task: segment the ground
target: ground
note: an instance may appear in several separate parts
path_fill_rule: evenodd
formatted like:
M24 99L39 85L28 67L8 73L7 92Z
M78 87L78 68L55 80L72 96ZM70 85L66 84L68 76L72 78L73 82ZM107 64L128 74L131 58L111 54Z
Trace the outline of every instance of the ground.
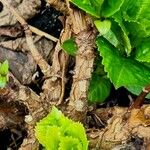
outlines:
M17 0L13 1L1 0L0 5L0 61L9 60L9 80L7 86L0 90L0 150L10 149L31 150L40 148L39 144L34 135L34 129L36 122L43 118L50 110L53 105L57 106L65 115L74 120L82 122L86 130L89 141L89 149L136 149L150 149L150 136L146 133L150 133L150 105L145 102L142 106L146 93L142 92L138 98L123 88L116 90L112 87L111 94L104 103L89 105L87 95L89 84L94 66L94 60L96 56L95 47L95 40L97 33L92 21L91 17L86 14L77 8L70 6L68 1L54 0ZM66 52L62 50L61 45L64 41L72 37L74 37L75 41L78 46L78 50L76 56L69 56ZM147 91L150 91L148 86ZM136 99L135 103L132 102Z

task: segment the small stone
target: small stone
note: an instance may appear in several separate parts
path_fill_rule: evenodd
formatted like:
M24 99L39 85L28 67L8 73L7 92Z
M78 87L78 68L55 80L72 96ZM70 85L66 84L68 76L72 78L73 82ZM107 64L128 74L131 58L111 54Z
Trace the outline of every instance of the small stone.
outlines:
M33 119L31 115L26 115L25 118L25 122L28 123L32 122Z

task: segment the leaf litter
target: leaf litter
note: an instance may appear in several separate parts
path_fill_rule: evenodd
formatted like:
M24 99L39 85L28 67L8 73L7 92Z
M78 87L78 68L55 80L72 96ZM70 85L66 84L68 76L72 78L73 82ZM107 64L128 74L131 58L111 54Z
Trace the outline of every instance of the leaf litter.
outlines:
M96 105L88 106L87 99L87 92L93 69L95 55L95 38L97 33L90 17L84 13L74 8L70 7L69 3L57 0L56 1L50 0L47 1L47 6L41 6L46 4L46 2L38 0L20 1L21 0L10 1L9 5L3 7L3 0L1 5L0 22L0 61L8 60L10 64L9 83L5 89L0 89L0 116L1 120L0 127L0 138L6 135L10 135L8 140L9 142L4 144L0 142L0 146L6 148L26 150L35 149L39 149L39 144L36 139L34 133L34 129L36 122L43 118L49 111L52 106L55 105L59 107L67 116L74 120L83 122L87 130L87 134L90 142L89 147L91 149L108 149L135 148L135 142L138 142L140 148L148 148L150 136L146 133L150 133L150 109L149 105L143 105L138 108L135 106L131 108L115 106L111 107L108 106L109 102L104 102L107 106L106 108ZM45 28L45 22L37 21L37 16L44 17L49 21L53 22L53 26L49 26L43 31L60 38L57 43L56 43L43 37L38 37L35 32L32 37L24 25L18 26L19 17L17 17L7 7L13 5L11 6L17 10L17 13L32 25L41 30ZM78 47L76 57L72 59L61 49L61 44L72 37L73 34ZM68 68L72 60L74 63L74 70L72 78L72 84L68 85L67 82L66 73L70 71ZM47 8L55 14L55 16L50 16L52 20L49 20L45 13ZM66 83L70 89L67 99L65 99ZM41 90L37 94L35 86L40 86ZM32 39L33 43L25 40ZM30 84L32 84L35 83L31 88ZM33 49L35 45L37 49ZM40 76L37 72L41 72ZM94 15L97 15L95 11ZM34 22L32 23L32 17ZM110 99L113 97L107 97Z

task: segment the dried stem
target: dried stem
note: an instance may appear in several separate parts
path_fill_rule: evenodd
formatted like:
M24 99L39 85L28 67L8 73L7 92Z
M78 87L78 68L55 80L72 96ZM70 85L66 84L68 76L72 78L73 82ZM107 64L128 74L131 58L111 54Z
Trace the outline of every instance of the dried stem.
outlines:
M60 39L57 43L53 56L53 63L51 69L51 77L46 80L45 81L42 88L43 90L44 95L48 98L45 99L48 99L48 103L52 103L52 101L54 105L58 105L61 104L64 98L65 86L65 82L66 80L65 75L68 62L69 56L63 51L62 50L61 46L60 46L62 42L63 42L71 37L71 32L72 34L70 23L69 25L70 18L67 17L65 22L65 26L61 34Z
M95 40L96 34L93 29L89 30L85 30L81 32L77 35L76 42L79 48L76 57L75 74L73 77L73 82L71 91L70 95L70 99L68 108L69 113L68 116L77 121L84 121L86 116L88 104L87 101L87 93L89 85L89 81L91 77L93 69L94 57L95 59L94 52Z
M29 26L30 30L34 33L38 35L46 37L46 38L55 42L59 41L58 40L58 39L49 34L47 34L47 33L40 30L30 25Z

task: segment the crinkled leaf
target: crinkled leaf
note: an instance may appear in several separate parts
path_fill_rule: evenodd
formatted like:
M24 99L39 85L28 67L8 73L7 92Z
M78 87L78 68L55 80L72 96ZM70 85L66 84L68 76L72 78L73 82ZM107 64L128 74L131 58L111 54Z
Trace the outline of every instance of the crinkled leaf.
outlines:
M110 17L111 16L115 13L120 10L120 8L122 5L124 1L125 0L105 0L102 6L102 16L106 17Z
M0 74L4 76L6 76L8 73L9 65L7 60L5 60L2 64L1 62L0 69Z
M71 139L78 139L75 141L79 143L75 143L77 144L77 149L79 146L79 150L87 150L88 144L88 143L83 125L81 123L77 123L69 119L63 115L61 111L60 111L55 107L53 107L51 112L44 118L38 122L35 128L35 134L40 143L43 145L46 150L58 150L60 145L67 148L70 147L69 145L74 145L75 142ZM66 136L69 138L70 136L70 140L69 139L67 141L65 138ZM66 141L62 141L64 138L65 140ZM68 144L68 145L64 145L65 143ZM69 144L69 140L70 142Z
M144 87L150 84L150 69L142 64L135 60L131 60L130 58L126 58L121 56L117 53L117 49L113 46L105 39L101 37L99 37L96 42L101 56L103 57L103 61L102 62L104 66L105 70L108 74L108 76L116 88L123 86L130 90L131 92L135 94L139 94L139 91L141 91L143 87Z
M101 76L98 74L93 74L92 77L92 81L91 79L88 93L88 99L90 103L96 103L96 102L100 103L102 102L109 96L111 88L111 84L109 80L109 79L106 78Z
M45 141L46 145L45 146L46 150L58 150L60 141L61 134L60 129L60 127L54 126L49 126L47 129L47 131L45 135Z
M36 136L40 144L42 144L46 149L47 150L58 150L60 140L59 142L59 140L61 135L60 132L60 128L56 126L36 126Z
M35 128L35 135L39 142L40 143L44 146L46 146L45 136L47 131L48 126L42 125L38 123L37 124Z
M104 35L105 34L110 30L111 26L111 21L109 20L100 21L102 20L97 20L93 22L95 23L95 25L100 33L100 35Z
M65 41L64 41L62 45L61 45L64 51L66 52L70 55L74 56L75 55L78 48L76 43L75 43L74 39L70 39Z
M139 44L136 48L135 55L135 59L142 62L150 62L150 38L149 38L147 39L146 39Z
M53 125L52 126L54 125L55 126L60 126L61 124L61 118L64 116L61 111L60 111L55 107L53 107L50 113L44 118L39 122L38 121L37 126L42 126L40 125L45 126Z
M131 35L132 36L136 39L137 38L141 38L148 37L150 34L147 32L145 27L144 24L138 22L132 21L128 22L127 20L125 23L126 28Z
M102 5L104 0L70 0L74 5L78 6L78 7L91 15L99 18L100 16L101 5Z
M125 20L131 21L136 20L134 21L140 22L141 20L145 20L145 21L150 19L150 8L149 10L150 5L150 1L148 0L125 0L123 5L122 8L123 16Z
M61 137L60 140L59 149L57 150L82 150L82 146L78 139L76 138L65 136L67 137Z
M134 20L136 20L137 16L137 15L139 12L140 6L141 8L142 1L144 2L145 0L125 0L123 5L122 8L123 15L124 19L129 21Z
M71 136L78 139L82 146L82 150L88 150L88 142L86 136L86 134L84 128L82 124L78 122L75 122L71 124L66 128L65 133L66 136Z
M142 37L150 36L150 5L150 1L148 0L126 0L122 8L122 15L126 22L126 26L129 31L130 33L131 31L131 35L139 37L141 36Z

